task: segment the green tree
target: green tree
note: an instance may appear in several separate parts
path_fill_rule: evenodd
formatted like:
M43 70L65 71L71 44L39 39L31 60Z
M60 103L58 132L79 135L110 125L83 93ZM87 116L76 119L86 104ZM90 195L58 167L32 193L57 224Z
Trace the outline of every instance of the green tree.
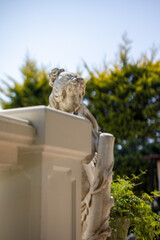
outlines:
M145 158L145 156L152 155L160 155L160 150L159 143L147 143L139 145L136 139L133 139L128 141L127 140L126 144L123 144L121 149L118 149L116 145L115 148L114 154L115 158L114 171L114 178L118 175L122 177L125 176L132 176L133 172L136 176L137 175L142 171L147 171L146 175L142 175L141 179L143 184L141 185L137 185L135 189L138 195L144 191L148 192L153 191L153 190L158 188L157 183L157 165L155 160L150 160Z
M95 70L91 71L88 69L90 77L87 83L86 99L88 103L88 107L90 110L96 117L102 131L107 132L111 132L116 138L117 143L123 143L128 140L135 138L139 141L145 142L149 139L154 139L154 141L158 141L160 136L160 60L155 62L151 58L150 60L145 57L141 58L136 63L129 62L129 56L128 58L129 51L128 42L126 42L121 46L119 56L121 61L108 70L106 66L102 71Z
M45 69L38 69L38 68L35 62L27 58L24 64L21 69L22 77L22 82L21 84L12 78L9 77L7 82L3 82L4 88L0 89L4 96L7 96L7 100L2 97L1 102L2 108L6 109L9 108L13 108L30 106L39 105L48 105L48 96L50 95L51 89L49 86L49 82L47 76L48 75ZM11 83L6 83L9 81Z

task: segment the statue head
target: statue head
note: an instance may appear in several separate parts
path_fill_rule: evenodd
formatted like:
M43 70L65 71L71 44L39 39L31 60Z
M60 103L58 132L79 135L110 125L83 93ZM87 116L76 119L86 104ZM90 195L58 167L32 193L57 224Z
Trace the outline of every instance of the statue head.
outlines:
M49 106L66 112L72 113L76 112L80 105L82 101L83 97L85 93L85 86L84 79L79 76L76 74L68 72L63 69L53 68L55 69L52 69L49 75L50 82L49 83L52 88L52 92L49 98Z

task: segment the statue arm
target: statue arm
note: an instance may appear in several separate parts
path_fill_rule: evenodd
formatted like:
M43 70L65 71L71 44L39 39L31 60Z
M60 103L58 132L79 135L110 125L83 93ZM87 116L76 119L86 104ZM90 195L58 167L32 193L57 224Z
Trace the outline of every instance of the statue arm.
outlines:
M92 114L86 106L85 104L81 104L79 109L78 110L78 115L80 115L88 119L92 124L94 130L98 133L98 127L99 129L98 124L96 120Z
M98 130L99 127L97 122L93 115L92 114L86 106L85 104L81 104L78 110L78 115L88 119L91 122L92 126L92 153L98 152L97 151L99 139L99 134L100 134Z

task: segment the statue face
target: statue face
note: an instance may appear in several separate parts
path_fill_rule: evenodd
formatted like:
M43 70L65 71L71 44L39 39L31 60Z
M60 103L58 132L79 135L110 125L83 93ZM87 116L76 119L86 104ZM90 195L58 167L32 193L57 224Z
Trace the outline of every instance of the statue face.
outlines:
M73 113L77 110L81 103L84 95L84 89L80 83L79 83L75 85L71 84L68 84L63 92L62 100L63 101L59 102L59 110L61 110L66 112Z

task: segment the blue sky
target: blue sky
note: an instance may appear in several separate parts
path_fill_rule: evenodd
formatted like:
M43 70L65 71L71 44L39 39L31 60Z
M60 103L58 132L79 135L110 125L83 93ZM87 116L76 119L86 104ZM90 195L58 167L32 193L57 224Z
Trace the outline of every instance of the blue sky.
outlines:
M0 40L0 79L6 79L5 74L9 75L21 82L20 68L24 62L25 57L27 54L33 59L37 61L38 66L45 66L49 69L56 67L62 67L70 71L75 72L78 66L82 68L82 59L86 61L89 67L100 67L104 58L109 62L114 61L123 35L127 31L128 37L133 41L132 46L131 54L135 60L143 53L147 51L154 45L160 49L160 0L77 0L59 0L55 1L47 0L44 1L40 0L0 0L0 31L1 35Z

